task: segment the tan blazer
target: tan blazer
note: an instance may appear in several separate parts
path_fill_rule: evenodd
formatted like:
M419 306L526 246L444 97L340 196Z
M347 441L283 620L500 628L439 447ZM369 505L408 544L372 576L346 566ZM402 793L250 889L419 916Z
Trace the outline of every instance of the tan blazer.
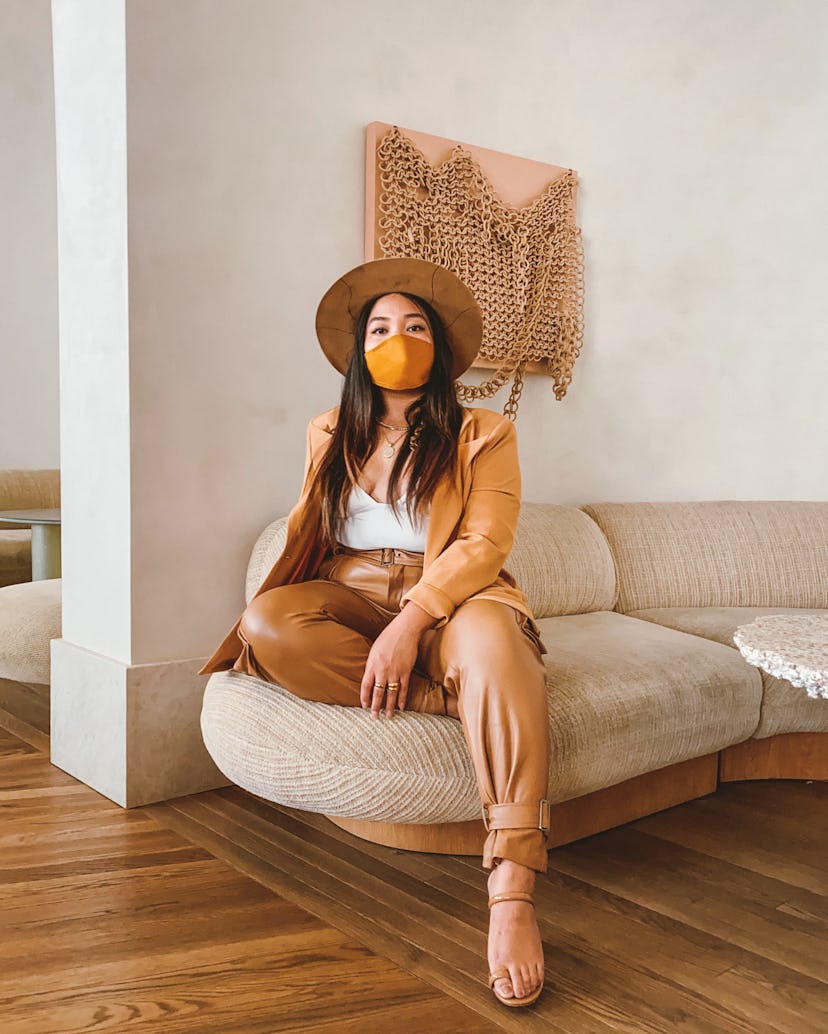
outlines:
M445 624L457 606L471 598L498 600L533 618L525 595L502 565L512 547L520 506L521 486L515 425L500 414L482 408L465 409L458 440L458 464L454 478L447 476L437 485L430 509L422 577L402 598L402 605L412 600L438 620L434 628ZM289 515L285 548L257 590L253 598L274 587L313 579L327 551L320 537L320 503L310 498L311 478L332 438L339 406L312 419L309 425L304 481L301 497ZM199 675L232 668L243 646L237 635L240 617Z

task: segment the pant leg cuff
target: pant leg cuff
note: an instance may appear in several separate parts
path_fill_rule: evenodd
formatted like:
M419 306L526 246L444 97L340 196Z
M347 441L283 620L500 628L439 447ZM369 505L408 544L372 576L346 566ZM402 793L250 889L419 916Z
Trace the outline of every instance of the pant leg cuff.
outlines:
M541 829L499 829L490 831L484 844L482 865L487 869L493 869L495 858L506 859L519 863L541 873L546 873L548 869L548 861L546 836Z

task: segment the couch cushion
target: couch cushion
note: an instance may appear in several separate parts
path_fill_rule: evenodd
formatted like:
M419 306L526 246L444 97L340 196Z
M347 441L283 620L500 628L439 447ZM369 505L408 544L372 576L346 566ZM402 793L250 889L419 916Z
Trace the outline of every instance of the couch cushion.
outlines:
M526 594L534 615L538 618L613 609L616 591L614 563L607 541L593 520L577 508L553 504L524 503L521 507L513 548L507 560L506 567Z
M715 641L736 649L732 639L738 627L750 623L757 617L774 614L792 613L796 614L823 613L822 609L771 607L673 607L630 611L628 616L656 623L660 625Z
M460 821L479 817L481 812L474 774L460 722L448 717L407 712L375 722L364 709L304 700L275 685L231 670L212 674L206 687L201 717L204 744L221 771L232 781L257 795L298 809L380 821L415 823Z
M623 613L661 607L765 607L828 608L828 502L755 502L723 501L690 503L600 503L582 508L598 523L608 541L615 560L618 583L617 609Z
M0 589L0 677L27 683L46 684L50 683L50 639L61 637L61 579L50 579L7 586Z
M781 733L794 732L828 732L828 701L810 699L804 690L793 686L787 680L777 678L758 669L762 680L763 696L760 722L754 734L754 738L763 738ZM664 626L703 637L735 648L733 636L737 628L751 622L758 617L770 614L795 613L825 613L820 609L786 608L662 608L634 611L629 616L657 623Z
M541 619L539 623L549 652L546 661L551 740L550 799L557 803L698 755L707 754L749 737L759 720L760 676L725 646L610 612ZM201 723L204 743L219 768L232 781L258 795L297 808L378 821L435 823L474 819L481 813L475 778L460 722L448 717L407 713L375 723L365 710L307 701L264 681L232 671L213 673L206 687Z
M546 658L552 744L550 786L556 802L579 796L659 768L714 752L750 737L759 722L762 691L758 671L746 664L738 653L727 646L615 613L606 612L539 620L538 624L548 651Z
M18 529L16 530L0 530L0 587L30 581L32 573L31 546L31 529Z
M245 595L246 602L249 603L258 588L284 550L287 534L287 516L276 519L263 529L256 541L252 550L246 574Z
M535 616L542 617L613 609L616 591L614 562L606 540L594 521L577 508L551 504L522 503L514 544L505 566L526 594ZM284 549L287 523L286 518L279 518L267 526L259 536L252 550L246 577L246 598L248 602Z

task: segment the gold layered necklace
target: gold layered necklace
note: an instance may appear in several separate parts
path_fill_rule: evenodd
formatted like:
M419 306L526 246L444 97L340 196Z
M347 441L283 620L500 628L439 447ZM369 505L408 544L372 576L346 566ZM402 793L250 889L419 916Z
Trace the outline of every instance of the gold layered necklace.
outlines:
M402 432L393 442L387 435L382 434L386 444L382 451L382 455L388 459L394 456L398 444L404 438L408 432L408 427L402 428L395 427L387 424L382 421L377 421L380 426L389 430Z

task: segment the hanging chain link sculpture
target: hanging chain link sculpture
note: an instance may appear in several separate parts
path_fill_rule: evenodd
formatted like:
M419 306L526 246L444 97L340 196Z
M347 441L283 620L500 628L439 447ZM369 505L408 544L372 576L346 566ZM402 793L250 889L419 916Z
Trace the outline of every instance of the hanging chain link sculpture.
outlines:
M583 252L581 232L574 223L577 176L570 168L530 204L520 210L502 202L473 156L458 144L447 161L435 167L394 125L378 145L379 199L378 244L382 257L410 257L428 260L454 271L471 289L482 310L484 331L480 357L498 365L492 376L478 386L458 384L458 397L464 401L491 397L513 377L511 392L503 413L515 420L527 361L543 362L554 380L555 399L562 400L572 379L572 370L583 343Z

